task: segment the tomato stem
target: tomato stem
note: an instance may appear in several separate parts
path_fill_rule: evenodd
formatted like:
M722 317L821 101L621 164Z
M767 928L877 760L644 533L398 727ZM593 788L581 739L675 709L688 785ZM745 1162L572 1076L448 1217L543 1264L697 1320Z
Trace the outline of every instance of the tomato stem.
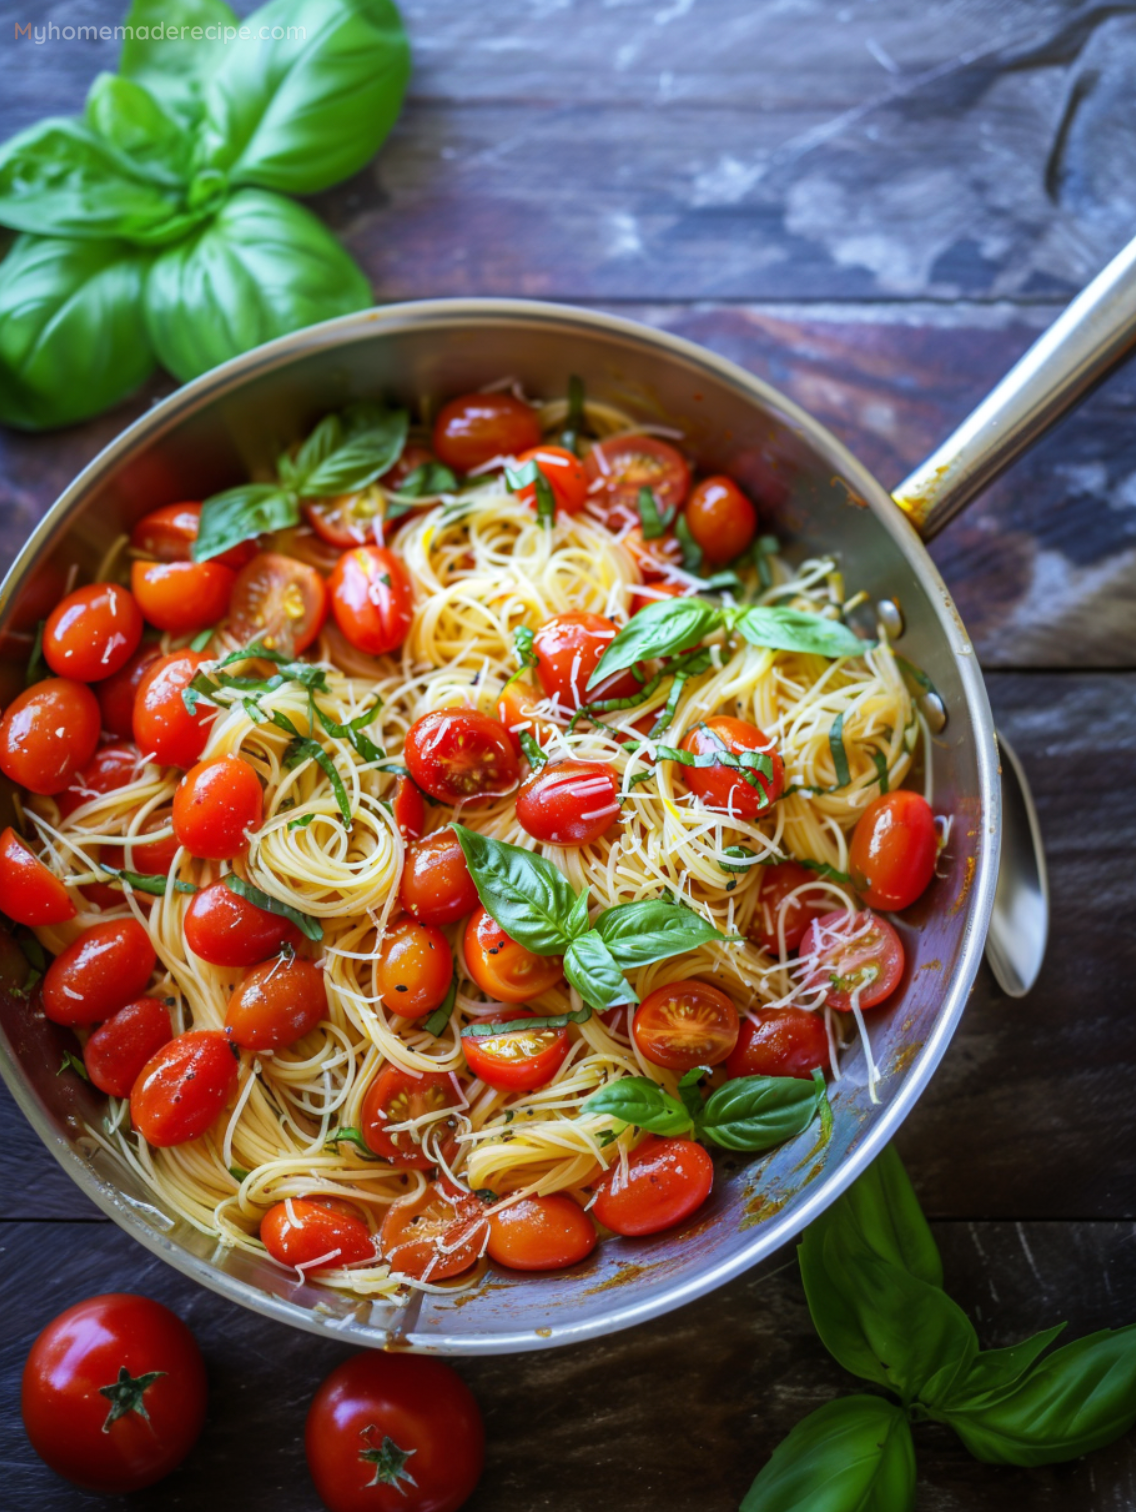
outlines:
M148 1422L149 1415L144 1403L144 1394L155 1381L168 1373L163 1371L151 1371L133 1379L126 1367L121 1366L115 1383L99 1388L99 1392L111 1402L111 1408L102 1427L102 1433L108 1433L114 1422L131 1412L135 1412Z
M407 1462L417 1451L413 1449L406 1451L388 1436L384 1436L379 1448L367 1447L360 1451L359 1459L375 1466L375 1476L368 1486L389 1485L403 1491L400 1481L405 1481L413 1486L417 1486L416 1480L405 1468ZM377 1432L372 1424L363 1432L363 1436Z

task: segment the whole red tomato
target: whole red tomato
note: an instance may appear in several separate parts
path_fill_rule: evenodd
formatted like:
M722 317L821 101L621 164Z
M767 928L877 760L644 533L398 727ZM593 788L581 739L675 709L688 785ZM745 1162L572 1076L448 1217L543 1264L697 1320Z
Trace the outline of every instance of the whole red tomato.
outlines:
M35 1451L55 1472L86 1489L102 1493L122 1493L154 1484L177 1466L195 1443L204 1421L207 1391L204 1364L188 1327L166 1307L143 1296L115 1293L93 1297L66 1310L51 1322L34 1343L24 1368L21 1407L26 1432Z
M306 1422L305 1445L308 1464L319 1495L330 1512L455 1512L470 1496L480 1478L484 1457L484 1428L477 1402L457 1373L438 1360L421 1356L360 1353L347 1360L325 1379L313 1399Z

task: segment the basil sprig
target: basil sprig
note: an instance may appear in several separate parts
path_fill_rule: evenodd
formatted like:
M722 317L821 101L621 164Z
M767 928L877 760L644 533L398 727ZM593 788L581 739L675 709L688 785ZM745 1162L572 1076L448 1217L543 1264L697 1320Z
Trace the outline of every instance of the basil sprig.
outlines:
M802 1420L777 1448L741 1503L740 1512L904 1512L915 1505L916 1463L912 1433L901 1407L878 1396L856 1395L832 1400Z
M537 520L549 527L556 520L556 506L554 493L547 478L534 460L530 460L518 468L505 467L506 486L509 492L518 492L529 486L534 486Z

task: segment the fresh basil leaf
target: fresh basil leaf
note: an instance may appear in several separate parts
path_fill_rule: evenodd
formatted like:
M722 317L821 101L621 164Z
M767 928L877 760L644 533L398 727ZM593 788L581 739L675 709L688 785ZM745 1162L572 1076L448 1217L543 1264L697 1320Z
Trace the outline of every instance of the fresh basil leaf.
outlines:
M713 731L719 743L717 748L696 753L662 744L656 746L656 759L673 761L686 767L699 768L724 767L737 771L740 777L758 792L762 800L761 807L768 807L767 787L772 778L773 769L771 752L746 750L736 753L730 750Z
M369 283L349 255L310 211L277 195L245 189L231 197L202 229L161 253L152 266L146 288L146 318L151 341L163 365L184 382L253 347L307 325L365 308L373 302Z
M219 68L207 84L199 148L203 161L226 172L233 183L307 195L325 188L358 171L372 158L398 116L409 75L409 49L398 11L389 0L276 0L246 18L248 36L227 47Z
M530 765L534 770L538 770L547 764L548 758L543 749L527 731L521 730L516 733L523 752Z
M216 632L215 627L200 631L189 643L189 648L196 652L204 650L208 645Z
M620 1004L638 1002L638 995L623 975L623 971L602 939L594 932L589 931L572 940L564 957L564 975L592 1008L602 1011Z
M684 1134L692 1130L692 1120L681 1102L668 1094L656 1082L644 1077L624 1077L610 1083L589 1097L582 1106L582 1112L612 1117L649 1132L667 1136Z
M125 156L139 173L159 184L164 184L179 192L184 188L189 172L192 142L184 127L164 111L155 96L141 83L109 73L103 73L97 76L89 91L85 107L85 121L90 130L118 153Z
M303 498L324 498L355 492L368 486L395 463L404 449L409 420L406 410L382 411L376 405L373 423L367 428L349 436L296 484L297 491Z
M1017 1345L1000 1349L980 1351L964 1378L958 1381L947 1399L939 1405L948 1410L970 1410L990 1405L1011 1392L1034 1362L1068 1325L1062 1323L1041 1332Z
M752 559L757 569L760 588L766 592L773 586L773 579L770 558L776 556L780 551L780 544L777 538L771 535L763 535L756 539L751 550Z
M300 518L300 506L295 496L285 492L277 484L245 483L210 497L203 502L198 533L192 547L193 560L204 561L224 553L233 546L267 532L296 526Z
M562 1028L571 1023L579 1024L588 1021L592 1015L591 1007L586 1005L579 1010L552 1015L531 1017L506 1021L485 1021L466 1024L461 1031L461 1038L489 1038L520 1031L534 1032L539 1030ZM511 1113L506 1120L511 1122Z
M756 852L748 847L741 845L732 845L724 849L723 855L732 859L728 860L719 859L718 864L721 870L731 873L747 873L754 864L761 864Z
M822 655L831 658L862 656L877 643L862 640L850 629L838 621L825 618L818 614L781 607L754 606L743 611L736 619L736 628L747 641L756 646L770 649Z
M916 1465L912 1436L904 1412L892 1402L877 1396L857 1395L831 1400L798 1423L772 1454L741 1503L740 1512L910 1512L915 1503Z
M435 461L430 461L413 468L390 496L397 504L413 507L414 501L454 491L457 487L457 478L450 469ZM388 512L393 515L393 510Z
M660 900L646 900L614 906L600 914L593 929L608 948L621 970L629 970L691 951L711 941L723 941L727 938L699 914L685 906L679 906Z
M889 770L887 760L881 752L873 750L870 754L876 769L880 795L887 794L889 790Z
M673 510L665 517L652 490L646 486L639 490L637 508L640 521L641 533L644 539L658 539L666 533L673 515Z
M709 1073L710 1067L695 1067L683 1074L678 1081L678 1089L680 1100L691 1118L693 1126L697 1126L703 1110L705 1101L701 1089L701 1081Z
M372 741L363 731L362 726L373 722L381 707L381 699L344 724L333 720L316 704L315 713L324 730L334 738L342 740L351 745L366 763L377 762L385 760L385 752Z
M430 1034L436 1036L441 1034L449 1023L456 1000L457 984L457 975L455 970L445 997L439 1007L426 1018L422 1027Z
M582 379L573 374L569 378L567 391L568 409L564 429L561 434L560 443L564 448L579 455L579 443L586 426L585 397L585 389Z
M224 0L134 0L126 19L119 71L122 77L135 80L149 89L186 125L195 125L201 116L203 83L218 69L227 51L225 34L236 37L241 23Z
M0 265L0 422L32 430L73 423L118 403L146 379L156 366L141 307L149 257L121 242L19 236Z
M481 903L509 937L540 956L562 955L572 941L567 926L577 896L564 875L544 858L505 842L497 841L454 823L452 827L457 836Z
M229 1172L233 1179L240 1183L247 1179L251 1172L244 1168L236 1165L233 1165L228 1168Z
M672 655L692 648L723 625L723 613L720 607L693 596L652 602L637 613L610 643L589 680L588 687L594 687L616 672L632 667L641 660Z
M693 537L685 514L680 512L675 519L674 532L682 551L682 568L689 573L698 574L702 569L704 553Z
M321 941L323 937L322 926L318 920L265 893L233 873L229 873L221 880L234 892L260 908L291 920L307 938L315 942Z
M353 819L348 793L332 757L316 740L297 734L284 751L282 759L285 766L292 770L310 760L319 765L329 780L344 824L350 827ZM283 718L279 711L273 711L272 720L279 725Z
M90 1077L83 1059L68 1050L64 1050L61 1063L56 1073L56 1077L69 1070L73 1071L86 1081L90 1083Z
M143 874L98 863L99 871L128 885L134 890L153 896L165 896L171 883L167 876L159 874ZM195 885L174 879L172 885L175 891L186 893L194 893L198 890Z
M355 1127L345 1126L330 1134L325 1143L325 1148L330 1147L336 1149L340 1143L348 1143L356 1147L361 1157L371 1160L381 1160L382 1158L375 1155L366 1142L360 1129Z
M586 888L575 897L565 924L566 932L570 939L574 940L588 933L591 927L589 917L590 895Z
M782 1143L806 1130L816 1117L818 1102L816 1087L811 1081L790 1077L747 1076L731 1079L711 1095L704 1107L699 1125L699 1133L722 1147L738 1150L761 1151Z
M829 730L829 743L834 765L837 788L846 787L851 782L851 777L848 759L843 739L843 724L844 714L842 710L836 717Z
M288 821L286 828L290 831L309 827L314 821L317 816L313 811L292 819Z
M801 858L796 863L813 872L823 879L849 885L851 879L849 874L840 871L829 864L809 858Z
M915 696L924 696L929 694L939 697L936 688L929 676L921 669L897 653L893 653L894 659L909 690Z

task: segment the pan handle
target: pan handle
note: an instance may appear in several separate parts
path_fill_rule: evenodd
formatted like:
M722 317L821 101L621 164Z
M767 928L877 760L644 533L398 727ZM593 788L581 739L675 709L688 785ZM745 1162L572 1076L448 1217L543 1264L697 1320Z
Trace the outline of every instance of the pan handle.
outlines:
M929 540L1113 368L1136 343L1136 243L1135 239L1083 290L951 436L895 489L892 495L925 540Z

